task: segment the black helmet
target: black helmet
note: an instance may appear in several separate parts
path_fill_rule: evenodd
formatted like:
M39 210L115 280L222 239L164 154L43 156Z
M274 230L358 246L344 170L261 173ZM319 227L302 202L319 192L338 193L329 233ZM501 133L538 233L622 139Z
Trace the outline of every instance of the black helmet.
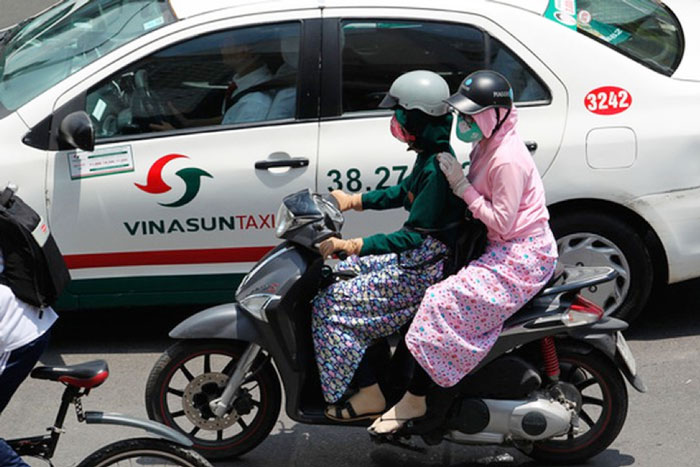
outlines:
M503 75L494 71L488 70L480 70L472 73L466 77L455 94L445 100L447 104L462 114L472 115L491 108L502 108L510 110L513 104L513 93L511 85Z

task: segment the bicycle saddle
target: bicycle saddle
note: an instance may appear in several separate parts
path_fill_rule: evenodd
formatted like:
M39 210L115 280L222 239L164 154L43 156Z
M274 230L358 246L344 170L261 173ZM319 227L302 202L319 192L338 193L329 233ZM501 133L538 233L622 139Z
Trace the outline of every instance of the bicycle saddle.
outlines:
M109 375L109 369L106 361L102 360L97 360L74 365L50 367L37 367L31 373L31 378L58 381L71 386L83 388L91 388L96 387L103 383Z

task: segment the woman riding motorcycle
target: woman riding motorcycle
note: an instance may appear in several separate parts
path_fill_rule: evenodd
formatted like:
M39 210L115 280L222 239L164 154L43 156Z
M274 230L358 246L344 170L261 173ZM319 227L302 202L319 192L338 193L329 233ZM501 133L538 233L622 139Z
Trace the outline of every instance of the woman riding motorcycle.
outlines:
M460 140L474 144L470 157L469 175L465 178L460 163L448 154L438 156L440 167L445 174L455 195L465 202L474 217L486 224L488 241L485 253L452 276L428 288L405 339L408 349L418 363L409 389L399 403L377 420L369 429L373 434L387 434L399 430L407 420L419 418L426 414L426 397L433 381L443 388L453 387L485 357L501 333L504 321L531 299L547 283L554 271L557 259L557 247L548 223L549 218L542 181L532 158L516 130L517 116L511 87L505 77L493 71L478 71L465 78L457 93L445 101L458 113L456 133Z
M454 159L454 153L449 143L452 118L444 101L449 95L449 86L440 76L432 72L419 70L406 73L395 80L380 107L395 109L391 124L391 134L417 154L411 173L396 186L360 194L349 195L341 191L332 192L342 211L353 209L360 211L364 209L384 210L402 207L410 213L402 229L389 234L379 234L347 240L331 238L321 243L320 250L324 257L341 250L352 256L338 265L336 269L353 271L357 277L332 284L314 299L312 319L313 337L323 393L327 402L334 403L343 397L367 349L376 341L394 333L411 320L426 289L442 278L444 260L453 239L448 231L442 234L430 234L462 220L466 209L462 200L452 196L447 180L439 167L436 155L442 153ZM379 387L370 359L365 359L355 381L360 390L342 403L328 408L326 415L334 420L349 421L374 418L387 408L385 399Z

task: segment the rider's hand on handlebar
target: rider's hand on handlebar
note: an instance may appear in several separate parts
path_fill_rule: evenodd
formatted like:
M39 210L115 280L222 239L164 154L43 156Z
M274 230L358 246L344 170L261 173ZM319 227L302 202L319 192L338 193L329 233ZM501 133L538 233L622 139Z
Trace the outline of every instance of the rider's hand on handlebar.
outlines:
M470 184L468 180L465 176L461 165L457 159L448 153L444 152L437 155L439 165L445 176L452 190L456 196L462 198L465 190L469 187Z
M319 249L321 254L324 259L339 251L343 251L347 253L347 255L354 255L359 254L362 248L363 244L362 238L358 238L345 240L333 237L332 237L320 242Z
M335 190L330 193L336 200L339 208L341 212L351 209L358 211L362 211L362 199L361 194L357 193L357 194L350 195L346 193L341 190Z

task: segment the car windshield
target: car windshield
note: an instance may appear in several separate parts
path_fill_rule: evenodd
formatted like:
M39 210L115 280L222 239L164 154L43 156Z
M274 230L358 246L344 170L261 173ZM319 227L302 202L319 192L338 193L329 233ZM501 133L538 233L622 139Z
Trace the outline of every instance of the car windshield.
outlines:
M146 33L176 20L166 0L66 0L12 28L0 40L0 115L15 110L60 81L91 63L100 57Z
M577 30L613 48L652 69L669 76L675 71L681 61L683 50L683 37L681 27L673 13L662 2L655 0L579 0L575 3L577 12L576 23Z

